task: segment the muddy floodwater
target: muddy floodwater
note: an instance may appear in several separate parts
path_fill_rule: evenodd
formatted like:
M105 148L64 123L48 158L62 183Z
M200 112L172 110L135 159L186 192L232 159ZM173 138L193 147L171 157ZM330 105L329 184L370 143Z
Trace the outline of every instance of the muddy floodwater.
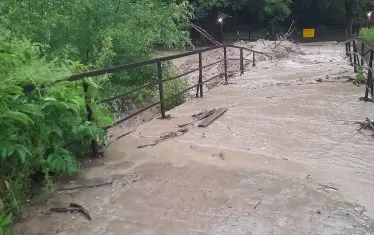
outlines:
M248 71L241 76L235 75L229 78L229 85L216 87L205 94L204 98L191 100L168 112L172 117L167 120L154 119L137 127L135 132L113 142L106 150L106 156L99 165L84 169L74 182L110 182L100 187L58 191L44 204L33 206L25 217L15 228L15 234L48 234L71 235L90 234L111 235L134 234L144 235L211 234L374 234L374 140L371 132L358 130L357 121L364 121L366 117L374 119L374 103L357 101L364 93L364 87L357 87L347 81L355 76L344 54L344 44L325 43L320 45L301 45L301 52L278 60L258 62L255 68L248 67ZM151 143L165 133L178 131L178 125L190 122L192 114L224 106L229 110L205 129L197 127L197 123L188 126L188 131L182 135L159 142L155 145L142 148L137 147ZM92 217L92 221L77 213L50 213L49 208L66 205L73 202L85 207Z

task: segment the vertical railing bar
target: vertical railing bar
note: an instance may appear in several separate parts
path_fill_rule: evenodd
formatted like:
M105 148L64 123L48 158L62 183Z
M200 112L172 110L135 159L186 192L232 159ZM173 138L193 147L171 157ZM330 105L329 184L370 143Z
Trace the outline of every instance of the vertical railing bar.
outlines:
M372 101L374 101L373 96L374 96L373 92L374 94L373 80L373 76L372 69L373 65L374 53L373 49L371 49L370 54L369 68L368 75L368 80L371 82L369 82L371 97Z
M202 65L202 54L203 53L199 52L199 86L197 87L200 87L200 98L204 97L203 96L203 80Z
M361 43L361 64L359 65L363 66L364 64L364 58L365 48L365 44L363 43Z
M348 45L348 49L349 53L350 63L352 66L352 55L351 51L352 53L351 43L349 40Z
M369 89L371 89L372 85L371 87L373 75L371 70L373 62L373 51L371 48L370 52L370 56L368 72L366 83L365 95L365 99L363 100L370 100L368 99L369 93ZM371 96L373 96L372 93L373 93L371 90ZM373 97L372 98L373 100Z
M224 51L224 69L225 83L228 84L228 80L227 67L227 50L226 46L223 47Z
M348 55L348 42L345 43L346 56L348 57L349 53Z
M85 98L85 103L87 115L87 120L90 122L94 122L93 113L90 105L88 93L89 86L86 80L84 78L83 80L83 87ZM99 149L98 144L96 139L93 139L91 142L91 148L93 156L96 157L99 155Z
M353 45L354 59L354 72L358 73L357 72L357 56L356 52L357 54L357 49L355 41L353 39Z
M256 65L255 56L255 52L253 52L253 67L257 66Z
M196 89L196 96L194 97L198 98L199 96L200 86L197 86ZM199 81L198 82L199 84Z
M159 89L160 103L161 117L164 118L166 117L165 110L164 94L163 89L162 72L162 66L161 61L157 61L157 76L159 84Z
M241 76L244 72L244 68L243 57L243 48L240 48L240 66Z

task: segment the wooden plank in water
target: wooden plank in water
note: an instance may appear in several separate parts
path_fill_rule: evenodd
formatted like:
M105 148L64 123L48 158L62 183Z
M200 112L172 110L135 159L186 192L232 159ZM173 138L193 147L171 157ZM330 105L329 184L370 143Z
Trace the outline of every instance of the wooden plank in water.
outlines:
M198 127L205 127L209 126L212 122L222 115L227 111L227 108L222 107L218 109L212 114L205 119L201 121L198 125Z

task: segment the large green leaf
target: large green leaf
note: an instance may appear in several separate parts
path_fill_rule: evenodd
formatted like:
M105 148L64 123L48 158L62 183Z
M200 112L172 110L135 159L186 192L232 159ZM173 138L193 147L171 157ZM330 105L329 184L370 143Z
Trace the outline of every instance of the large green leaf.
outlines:
M7 214L3 211L0 210L0 235L4 235L9 229L11 225L12 221L11 220L12 215L11 214Z
M61 149L57 149L47 157L47 162L51 170L57 172L55 173L63 174L67 174L71 175L77 171L77 163L75 157L68 151L64 149L60 148Z
M1 116L0 117L0 118L7 119L22 123L22 124L26 125L30 125L34 124L33 120L26 114L18 111L9 111L7 112Z
M41 109L40 105L32 104L23 104L18 106L17 105L16 109L21 112L26 113L30 115L36 116L39 117L44 118L44 113L43 115L42 108Z

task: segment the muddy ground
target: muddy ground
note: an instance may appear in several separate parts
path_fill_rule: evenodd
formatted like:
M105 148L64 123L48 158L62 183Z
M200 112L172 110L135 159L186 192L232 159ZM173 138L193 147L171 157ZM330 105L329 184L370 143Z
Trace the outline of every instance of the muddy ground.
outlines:
M120 235L125 234L329 234L374 234L374 183L373 138L369 132L357 131L359 127L354 121L362 121L367 117L374 119L374 103L357 102L364 92L363 87L356 87L347 81L355 76L344 55L344 44L326 43L301 46L301 53L271 61L262 61L241 76L230 77L229 85L216 87L205 94L204 98L191 100L169 112L171 119L167 120L154 119L139 126L135 132L112 143L106 151L106 156L99 166L83 169L73 184L67 184L44 204L35 206L15 228L15 234L57 234L61 235L96 234ZM188 133L160 142L156 145L142 148L137 147L151 143L164 133L178 130L178 125L191 121L191 115L210 108L227 107L228 111L207 128L198 128L196 124L188 126ZM72 202L83 205L91 215L92 221L77 213L50 213L49 208L65 205ZM102 186L67 190L68 185L91 186L99 182Z

